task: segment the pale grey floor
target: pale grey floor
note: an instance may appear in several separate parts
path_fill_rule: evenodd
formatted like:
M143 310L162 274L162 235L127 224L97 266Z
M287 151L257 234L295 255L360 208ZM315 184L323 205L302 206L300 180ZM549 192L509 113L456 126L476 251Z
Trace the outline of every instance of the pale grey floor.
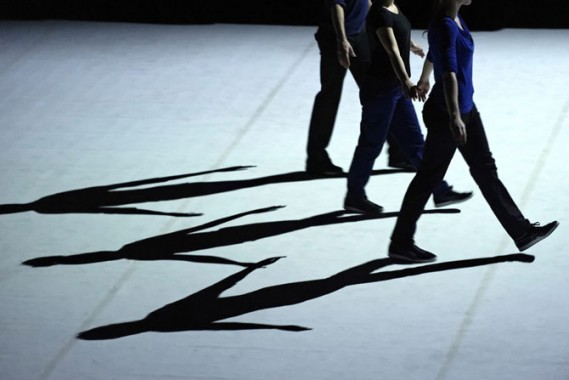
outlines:
M117 339L94 341L77 340L75 334L95 327L141 319L151 312L188 296L242 270L239 266L169 260L148 261L126 260L35 268L20 263L44 256L115 250L141 239L198 226L237 213L277 205L287 206L270 212L245 216L208 230L264 222L294 220L340 210L345 190L345 179L273 183L203 196L123 206L204 215L191 217L27 212L0 215L0 378L5 379L418 379L531 379L569 379L569 266L566 227L569 223L567 151L569 144L569 30L507 30L476 34L476 97L503 180L529 220L547 222L557 219L562 223L555 235L526 252L536 257L534 263L509 262L380 281L381 277L361 276L361 284L328 290L321 281L309 288L323 295L295 294L291 285L276 289L275 303L285 294L311 298L305 302L237 315L224 322L303 326L312 330L294 332L271 329L224 331L147 332ZM215 173L146 186L171 185L207 181L235 181L301 171L304 167L304 148L313 97L318 89L318 54L311 27L210 25L200 26L162 26L48 21L49 22L0 22L0 168L2 175L0 204L26 203L64 191L253 164L248 170ZM287 257L251 273L220 296L242 295L269 286L327 278L346 269L384 257L394 217L313 227L240 244L187 253L253 263L275 256ZM461 157L456 156L446 178L460 190L475 189L475 198L459 206L461 213L424 215L419 224L418 244L438 254L440 263L513 254L518 251L497 222L475 186ZM335 162L347 169L358 136L359 106L355 84L348 78L330 151ZM374 176L368 187L369 196L389 212L396 212L412 173ZM203 308L194 306L177 315L181 322L206 313ZM377 273L409 268L393 265L378 269ZM376 169L387 168L384 154L376 162ZM426 46L420 31L414 31L415 40ZM421 60L413 58L413 69L417 76Z

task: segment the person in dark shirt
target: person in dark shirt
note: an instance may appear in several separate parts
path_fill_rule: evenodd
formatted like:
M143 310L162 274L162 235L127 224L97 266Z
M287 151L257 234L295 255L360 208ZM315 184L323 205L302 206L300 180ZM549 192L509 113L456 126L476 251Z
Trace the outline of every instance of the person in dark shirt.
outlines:
M428 29L429 50L428 59L425 61L421 78L429 77L434 69L435 84L424 107L423 116L428 131L422 165L408 187L391 239L388 254L390 258L411 263L435 261L437 256L416 246L413 238L416 228L416 224L432 190L443 177L457 148L469 166L471 174L495 215L520 251L524 251L551 234L557 227L559 223L555 221L541 227L539 223L531 224L523 215L497 175L497 167L491 153L480 116L473 99L474 90L472 80L474 44L471 33L459 13L461 6L470 4L472 0L439 0L437 9ZM425 96L427 88L420 85L417 90L420 97ZM412 94L414 90L410 88L408 93Z
M317 176L336 175L343 173L343 169L333 164L326 150L330 142L340 102L344 79L348 69L359 87L363 79L366 65L369 60L368 42L364 25L371 0L324 0L323 9L319 26L315 36L320 52L320 76L321 88L315 98L310 121L307 146L306 170L309 174ZM410 170L414 169L397 147L390 143L389 150L389 166Z
M397 144L415 167L420 167L423 152L424 140L416 113L411 98L418 98L418 90L409 77L410 70L409 59L410 52L424 57L423 50L411 41L411 26L408 20L392 0L376 0L370 8L366 21L370 52L370 65L360 86L360 99L362 106L362 116L359 139L349 171L347 185L348 191L344 201L344 208L349 211L360 213L373 213L382 212L382 207L368 200L364 189L370 178L375 160L379 155L388 136ZM466 200L473 196L471 192L462 193L456 192L442 179L433 190L435 206L439 207Z

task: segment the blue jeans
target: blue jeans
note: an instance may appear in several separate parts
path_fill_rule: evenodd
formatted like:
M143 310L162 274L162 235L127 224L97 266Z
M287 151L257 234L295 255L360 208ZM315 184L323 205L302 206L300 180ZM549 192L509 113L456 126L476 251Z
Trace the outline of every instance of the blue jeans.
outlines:
M411 100L405 98L403 91L399 85L381 88L368 83L362 86L360 93L360 98L362 105L362 115L359 139L348 174L348 195L355 197L365 197L365 187L370 178L375 160L379 155L388 136L395 142L402 152L418 170L421 164L425 142L416 113ZM437 195L448 191L449 185L443 180L433 189L433 194Z

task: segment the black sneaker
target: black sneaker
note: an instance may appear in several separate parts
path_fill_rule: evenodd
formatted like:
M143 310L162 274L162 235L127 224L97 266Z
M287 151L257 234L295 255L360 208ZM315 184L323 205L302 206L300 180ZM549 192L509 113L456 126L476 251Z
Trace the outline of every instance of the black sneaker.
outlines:
M473 192L458 192L454 191L452 186L449 186L448 191L443 194L434 197L434 203L435 207L442 207L453 204L463 202L473 197Z
M391 243L389 247L388 254L389 257L396 261L404 263L423 263L432 262L436 260L437 256L432 253L422 249L413 244L409 246L398 246L392 243Z
M354 197L347 195L344 201L344 209L355 213L368 214L378 214L383 211L383 207L372 202L367 199L367 197Z
M306 167L306 171L309 175L314 176L333 176L342 175L345 173L341 167L334 165L328 158L328 160L317 162L307 160Z
M515 243L519 250L522 252L549 236L558 226L560 222L554 221L542 227L537 223L532 224L527 232L520 238L515 240Z

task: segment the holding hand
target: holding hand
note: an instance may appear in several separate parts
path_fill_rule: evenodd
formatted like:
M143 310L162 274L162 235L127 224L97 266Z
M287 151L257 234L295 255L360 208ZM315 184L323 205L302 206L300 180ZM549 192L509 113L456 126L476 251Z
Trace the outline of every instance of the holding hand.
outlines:
M426 101L428 93L429 93L430 89L430 83L428 79L426 80L420 80L417 84L418 100L423 102Z
M401 84L404 94L407 99L411 99L416 100L418 97L418 89L411 80L407 80Z

